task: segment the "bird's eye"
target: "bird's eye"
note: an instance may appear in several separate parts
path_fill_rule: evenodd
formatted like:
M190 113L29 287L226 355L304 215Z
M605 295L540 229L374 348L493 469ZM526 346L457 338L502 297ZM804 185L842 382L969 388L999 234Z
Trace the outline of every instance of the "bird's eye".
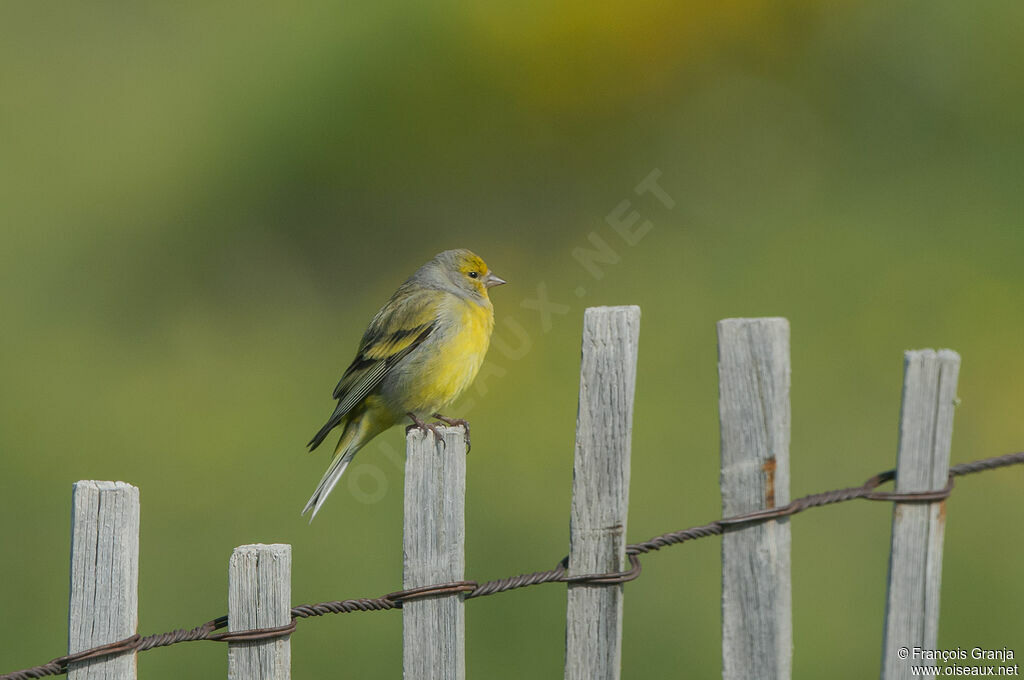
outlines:
M479 274L475 271L468 272L468 276L474 279L478 278Z

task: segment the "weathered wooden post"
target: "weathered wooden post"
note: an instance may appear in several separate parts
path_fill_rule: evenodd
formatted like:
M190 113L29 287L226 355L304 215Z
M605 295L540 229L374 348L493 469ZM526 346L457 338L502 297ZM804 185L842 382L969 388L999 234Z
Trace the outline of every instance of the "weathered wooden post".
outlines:
M773 508L789 503L790 379L789 324L784 318L726 319L718 322L719 352L722 505L724 517ZM791 536L788 518L743 527L727 528L722 541L722 651L724 680L789 680L792 666L792 641L790 559Z
M568 572L570 576L625 571L625 557L632 423L640 315L639 306L587 308L584 317L581 369L570 530L571 538ZM568 592L565 679L570 680L614 680L620 677L623 594L623 585L569 584Z
M73 653L132 637L137 631L139 526L140 508L138 488L122 482L98 481L79 481L73 485L68 653ZM72 680L134 680L136 676L136 653L127 653L106 658L90 660L70 664L67 675Z
M937 641L945 512L945 501L894 504L882 664L882 680L895 680L912 677L911 666L935 665L932 661L901 657L900 648L936 649ZM899 442L895 491L900 492L942 490L947 485L953 421L960 357L956 352L946 349L909 351L905 353L903 391L899 430Z
M464 516L467 452L463 427L438 427L445 441L439 443L431 433L412 428L407 435L407 456L405 478L403 588L408 589L463 580L465 568L465 523ZM408 601L403 604L403 677L407 680L465 680L465 625L463 592Z
M236 547L229 561L228 631L232 632L284 626L291 622L291 546L286 544L253 544ZM229 642L228 657L228 676L230 680L288 680L290 676L290 638L286 636L260 640Z

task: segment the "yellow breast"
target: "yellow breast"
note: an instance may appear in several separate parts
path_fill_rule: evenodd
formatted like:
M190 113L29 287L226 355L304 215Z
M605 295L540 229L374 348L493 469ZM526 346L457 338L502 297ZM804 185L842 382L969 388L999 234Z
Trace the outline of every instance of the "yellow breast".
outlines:
M470 385L477 374L487 351L494 323L493 310L489 305L485 307L473 302L457 300L449 311L453 318L453 324L424 365L414 390L416 404L414 410L425 413L432 413L442 409L451 403Z

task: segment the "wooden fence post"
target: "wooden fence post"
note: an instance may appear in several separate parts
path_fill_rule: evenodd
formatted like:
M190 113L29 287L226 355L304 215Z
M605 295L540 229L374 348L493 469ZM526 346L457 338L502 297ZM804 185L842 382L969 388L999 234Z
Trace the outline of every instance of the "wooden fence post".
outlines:
M130 637L137 632L139 521L140 513L139 492L137 488L124 482L83 481L73 484L69 624L69 654ZM133 680L136 676L136 653L129 653L108 658L71 663L67 673L70 680Z
M911 666L935 665L926 660L901 657L900 648L936 649L937 639L945 514L945 500L927 503L894 503L882 666L882 680L894 680L911 677ZM941 490L947 485L954 409L960 360L959 354L951 350L920 350L905 352L903 393L899 429L899 443L895 491L902 492Z
M580 385L571 512L569 576L623 571L626 567L625 555L632 424L640 316L639 306L587 308L584 317ZM612 680L620 677L623 594L623 585L568 584L565 679L574 680Z
M721 454L721 487L724 517L776 507L789 503L790 381L789 321L782 318L724 319L718 323L719 355ZM792 666L792 639L790 554L791 538L788 518L745 527L727 528L722 541L722 642L723 680L789 680Z
M253 544L236 547L229 561L228 630L232 632L260 628L269 628L287 625L291 620L291 546L286 544ZM262 640L229 642L228 655L228 676L230 680L288 680L290 676L290 636Z
M407 589L463 580L465 569L465 523L466 445L464 428L437 426L444 439L443 445L432 434L413 428L407 435L407 455L405 476L403 588ZM407 680L465 680L465 632L464 597L461 593L409 601L403 604L403 677Z

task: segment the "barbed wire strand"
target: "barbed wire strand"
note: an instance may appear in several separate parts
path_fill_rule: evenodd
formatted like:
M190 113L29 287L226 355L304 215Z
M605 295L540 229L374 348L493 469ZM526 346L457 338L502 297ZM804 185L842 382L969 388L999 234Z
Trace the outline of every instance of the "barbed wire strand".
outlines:
M134 635L126 639L56 658L42 665L1 675L0 680L27 680L64 674L72 663L200 640L230 642L261 640L286 636L295 631L297 619L335 614L400 609L403 603L411 600L463 592L466 600L536 585L556 582L595 585L622 584L638 578L641 572L639 556L681 543L724 533L728 529L791 516L808 509L859 499L905 503L933 502L949 498L955 477L1024 463L1024 451L955 465L949 469L949 482L943 490L918 492L882 492L875 490L882 484L895 479L895 469L871 477L861 486L833 490L801 497L781 507L723 518L705 525L659 535L641 543L626 545L630 568L621 572L568 576L568 557L562 559L554 569L477 583L473 581L451 582L398 591L380 597L323 602L292 607L290 624L277 627L218 633L214 632L228 626L228 616L222 616L191 629L182 629L142 637Z

